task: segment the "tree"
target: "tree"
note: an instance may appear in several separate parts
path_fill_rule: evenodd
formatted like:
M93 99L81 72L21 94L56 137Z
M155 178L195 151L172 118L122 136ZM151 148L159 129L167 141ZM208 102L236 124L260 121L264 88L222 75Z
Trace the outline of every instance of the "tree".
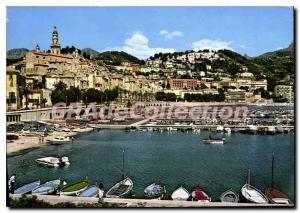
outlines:
M89 89L84 92L83 91L82 97L83 101L85 104L92 103L101 103L103 99L104 95L101 91L98 90L93 88L89 88Z

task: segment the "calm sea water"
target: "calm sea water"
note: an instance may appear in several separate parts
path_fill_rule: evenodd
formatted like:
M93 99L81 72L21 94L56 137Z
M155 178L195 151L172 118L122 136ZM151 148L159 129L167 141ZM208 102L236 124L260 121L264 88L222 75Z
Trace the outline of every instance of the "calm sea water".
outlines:
M263 190L271 184L271 159L272 151L275 151L275 186L287 194L293 201L294 197L294 134L284 134L272 136L233 134L225 136L228 143L223 145L206 145L201 142L202 138L208 137L209 132L204 131L200 133L166 132L126 132L119 130L103 130L80 136L72 143L59 146L46 145L40 148L16 156L8 157L7 161L9 174L17 173L18 186L39 179L43 182L61 177L69 183L78 181L88 176L91 183L103 182L106 190L121 178L122 160L122 149L125 149L125 170L127 175L131 177L134 182L134 193L136 198L142 198L144 188L154 181L159 180L166 185L167 193L166 198L170 198L172 192L181 185L190 190L194 185L199 184L205 188L214 200L218 200L221 193L230 188L239 192L247 177L247 169L251 167L251 184L259 189ZM50 168L39 166L34 159L45 156L56 156L63 155L69 157L71 164L68 168Z

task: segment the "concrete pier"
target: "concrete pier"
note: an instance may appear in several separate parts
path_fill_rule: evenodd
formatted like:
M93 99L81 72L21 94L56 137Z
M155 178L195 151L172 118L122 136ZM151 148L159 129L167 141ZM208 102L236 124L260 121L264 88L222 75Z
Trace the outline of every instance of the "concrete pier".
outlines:
M138 199L130 199L108 198L104 198L103 202L119 204L123 205L127 207L181 207L202 207L206 208L223 207L238 207L236 208L243 207L241 208L250 207L294 207L294 204L266 204L244 203L231 203L211 202L207 203L194 201L184 201L164 200L160 200ZM67 196L45 195L37 195L38 199L47 202L51 204L55 204L65 202L70 202L75 204L82 203L94 203L98 202L98 198L79 197L71 196ZM9 195L13 198L17 198L21 195ZM30 196L32 195L27 195Z

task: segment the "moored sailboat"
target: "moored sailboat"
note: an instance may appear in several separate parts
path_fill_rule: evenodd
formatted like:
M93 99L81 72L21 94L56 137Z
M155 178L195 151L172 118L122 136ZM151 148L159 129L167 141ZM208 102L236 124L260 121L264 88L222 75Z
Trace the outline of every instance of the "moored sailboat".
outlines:
M273 151L272 156L272 174L271 187L269 187L265 190L265 194L270 201L271 203L278 204L293 204L293 203L288 197L288 196L279 190L275 188L274 187L274 153Z
M250 168L248 171L248 180L246 184L242 187L241 192L244 197L249 201L255 203L264 204L268 203L268 198L259 190L254 187L255 186L250 185Z
M106 194L106 197L111 198L121 198L128 197L131 193L133 189L133 182L129 177L125 177L124 162L125 161L124 154L124 149L123 152L123 159L122 180L120 181L110 188Z

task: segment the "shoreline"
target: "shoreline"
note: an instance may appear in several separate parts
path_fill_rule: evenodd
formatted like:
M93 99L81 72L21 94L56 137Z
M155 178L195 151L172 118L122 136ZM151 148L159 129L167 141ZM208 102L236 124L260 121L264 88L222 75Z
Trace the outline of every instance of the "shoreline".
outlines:
M74 132L54 132L50 135L45 136L44 138L44 142L40 142L39 140L40 136L31 136L21 135L20 134L19 139L15 140L11 143L6 142L6 153L7 157L10 157L19 155L41 147L48 144L47 140L54 137L59 136L68 137L72 137L76 138L82 134L87 133L94 131L94 128L89 127L85 129L78 129L78 131Z

